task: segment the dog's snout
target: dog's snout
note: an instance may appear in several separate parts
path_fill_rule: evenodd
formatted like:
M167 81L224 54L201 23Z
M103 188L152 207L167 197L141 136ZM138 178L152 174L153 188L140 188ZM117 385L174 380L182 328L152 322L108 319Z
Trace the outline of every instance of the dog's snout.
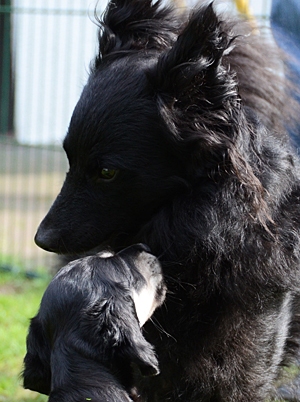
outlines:
M40 225L34 238L35 243L41 248L47 251L53 252L57 252L58 250L58 242L56 241L56 237L53 232L54 231L48 230L44 230L44 228Z

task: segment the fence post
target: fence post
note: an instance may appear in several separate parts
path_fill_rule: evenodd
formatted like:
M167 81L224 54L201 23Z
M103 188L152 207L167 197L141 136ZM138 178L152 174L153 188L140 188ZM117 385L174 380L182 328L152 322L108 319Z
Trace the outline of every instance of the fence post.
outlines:
M14 91L13 78L12 63L11 40L11 0L0 0L0 135L7 135L13 133L14 99Z

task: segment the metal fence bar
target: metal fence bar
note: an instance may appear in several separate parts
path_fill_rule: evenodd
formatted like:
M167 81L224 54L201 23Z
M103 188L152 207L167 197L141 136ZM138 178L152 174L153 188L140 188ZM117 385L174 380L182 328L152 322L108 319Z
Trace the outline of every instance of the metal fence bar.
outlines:
M0 66L0 134L6 134L12 131L13 127L13 91L12 68L11 41L11 27L10 14L0 14L0 50L2 57L2 62ZM11 0L3 0L8 4Z

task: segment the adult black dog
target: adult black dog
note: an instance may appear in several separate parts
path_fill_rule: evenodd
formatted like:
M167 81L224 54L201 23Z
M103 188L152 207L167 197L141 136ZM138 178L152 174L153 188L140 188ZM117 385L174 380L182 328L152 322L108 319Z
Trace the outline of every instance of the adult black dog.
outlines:
M32 390L47 394L50 402L76 402L89 400L96 402L130 402L136 395L134 387L134 374L132 363L136 364L144 375L158 375L158 362L152 346L145 340L140 329L156 308L162 304L165 296L165 288L159 262L143 245L134 245L114 255L99 254L71 262L59 271L46 290L37 316L32 319L27 340L27 353L24 360L24 387Z
M37 244L46 250L62 253L77 253L107 244L116 249L137 241L145 242L161 259L170 294L167 298L166 308L156 312L155 318L163 328L161 333L152 323L147 323L147 336L155 344L161 364L161 374L145 385L145 401L211 401L252 402L264 401L269 395L282 363L297 344L296 332L298 325L296 310L299 288L299 232L300 212L299 163L290 145L287 132L294 110L283 74L283 67L276 49L260 35L243 35L246 29L244 23L229 23L217 15L212 5L202 6L188 17L146 0L114 0L109 4L101 24L99 53L94 63L89 80L75 109L64 144L70 166L63 188L38 230L36 237Z

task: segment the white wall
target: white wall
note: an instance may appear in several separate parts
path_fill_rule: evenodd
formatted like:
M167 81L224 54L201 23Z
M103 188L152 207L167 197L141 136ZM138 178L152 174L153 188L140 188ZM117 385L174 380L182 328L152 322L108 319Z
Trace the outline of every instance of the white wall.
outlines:
M271 6L272 0L249 0L250 7L253 14L254 15L259 17L260 16L270 17Z
M16 110L15 114L16 136L19 142L29 144L60 144L66 132L72 111L77 101L83 86L87 78L90 60L94 57L97 47L97 28L92 21L95 3L88 0L14 0L14 5L17 9L14 15L14 44L16 83ZM73 10L71 16L68 10Z

